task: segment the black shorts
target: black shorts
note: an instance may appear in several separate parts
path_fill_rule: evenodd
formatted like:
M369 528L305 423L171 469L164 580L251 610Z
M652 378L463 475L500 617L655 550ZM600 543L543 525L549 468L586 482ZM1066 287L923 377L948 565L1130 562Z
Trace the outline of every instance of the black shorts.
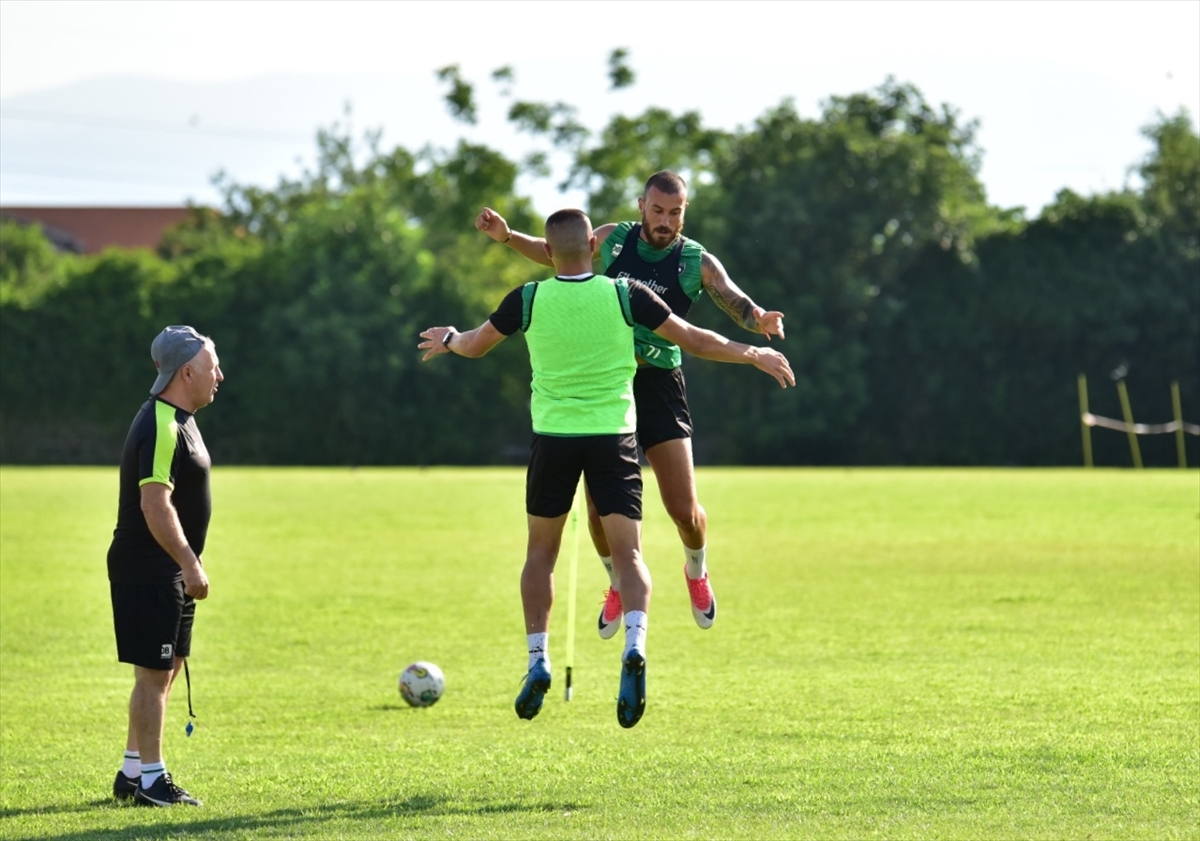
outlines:
M666 441L692 437L693 429L687 402L685 381L681 368L664 369L649 365L639 365L634 378L633 387L637 416L637 437L643 451Z
M167 582L109 582L119 661L151 669L168 670L174 667L175 657L189 657L196 600L185 594L183 581Z
M634 434L559 437L534 433L526 487L526 511L533 516L552 518L567 514L572 507L580 474L583 474L588 490L600 515L620 514L634 520L642 519L642 477L637 455L637 441Z

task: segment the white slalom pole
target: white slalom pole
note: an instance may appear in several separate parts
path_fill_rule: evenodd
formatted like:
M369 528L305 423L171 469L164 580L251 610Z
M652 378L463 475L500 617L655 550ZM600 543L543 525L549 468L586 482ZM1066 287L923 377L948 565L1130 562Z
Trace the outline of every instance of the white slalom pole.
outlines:
M579 550L579 510L581 493L577 488L570 515L570 538L571 546L568 576L567 611L566 666L565 700L569 702L572 698L572 676L575 641L577 577Z

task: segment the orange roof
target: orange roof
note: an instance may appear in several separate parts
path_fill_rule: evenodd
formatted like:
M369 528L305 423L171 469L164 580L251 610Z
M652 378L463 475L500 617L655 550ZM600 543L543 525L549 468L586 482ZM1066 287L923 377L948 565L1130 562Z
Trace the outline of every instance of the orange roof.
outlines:
M157 248L167 228L187 219L190 209L186 207L21 207L0 206L0 215L27 223L38 222L60 249L92 253L97 253L109 247L132 248Z

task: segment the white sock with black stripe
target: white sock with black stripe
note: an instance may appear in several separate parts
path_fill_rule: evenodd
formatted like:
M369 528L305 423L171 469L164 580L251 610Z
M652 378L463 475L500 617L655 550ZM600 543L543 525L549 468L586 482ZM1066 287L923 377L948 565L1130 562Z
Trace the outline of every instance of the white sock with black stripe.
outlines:
M532 669L535 664L538 660L544 660L547 669L551 668L548 652L548 632L527 634L528 655L529 653L528 668Z
M165 765L165 761L160 761L152 763L144 763L140 765L141 789L147 789L151 787L156 780L166 772Z

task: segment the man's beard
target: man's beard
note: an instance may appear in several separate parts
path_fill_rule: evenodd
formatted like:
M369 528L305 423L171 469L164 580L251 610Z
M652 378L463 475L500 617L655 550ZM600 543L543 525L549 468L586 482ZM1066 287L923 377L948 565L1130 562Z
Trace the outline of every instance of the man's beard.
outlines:
M678 231L673 231L664 226L657 230L651 227L647 222L645 214L643 212L641 223L649 244L658 250L662 250L673 244L677 238L682 234L682 223ZM661 229L662 233L658 233Z

